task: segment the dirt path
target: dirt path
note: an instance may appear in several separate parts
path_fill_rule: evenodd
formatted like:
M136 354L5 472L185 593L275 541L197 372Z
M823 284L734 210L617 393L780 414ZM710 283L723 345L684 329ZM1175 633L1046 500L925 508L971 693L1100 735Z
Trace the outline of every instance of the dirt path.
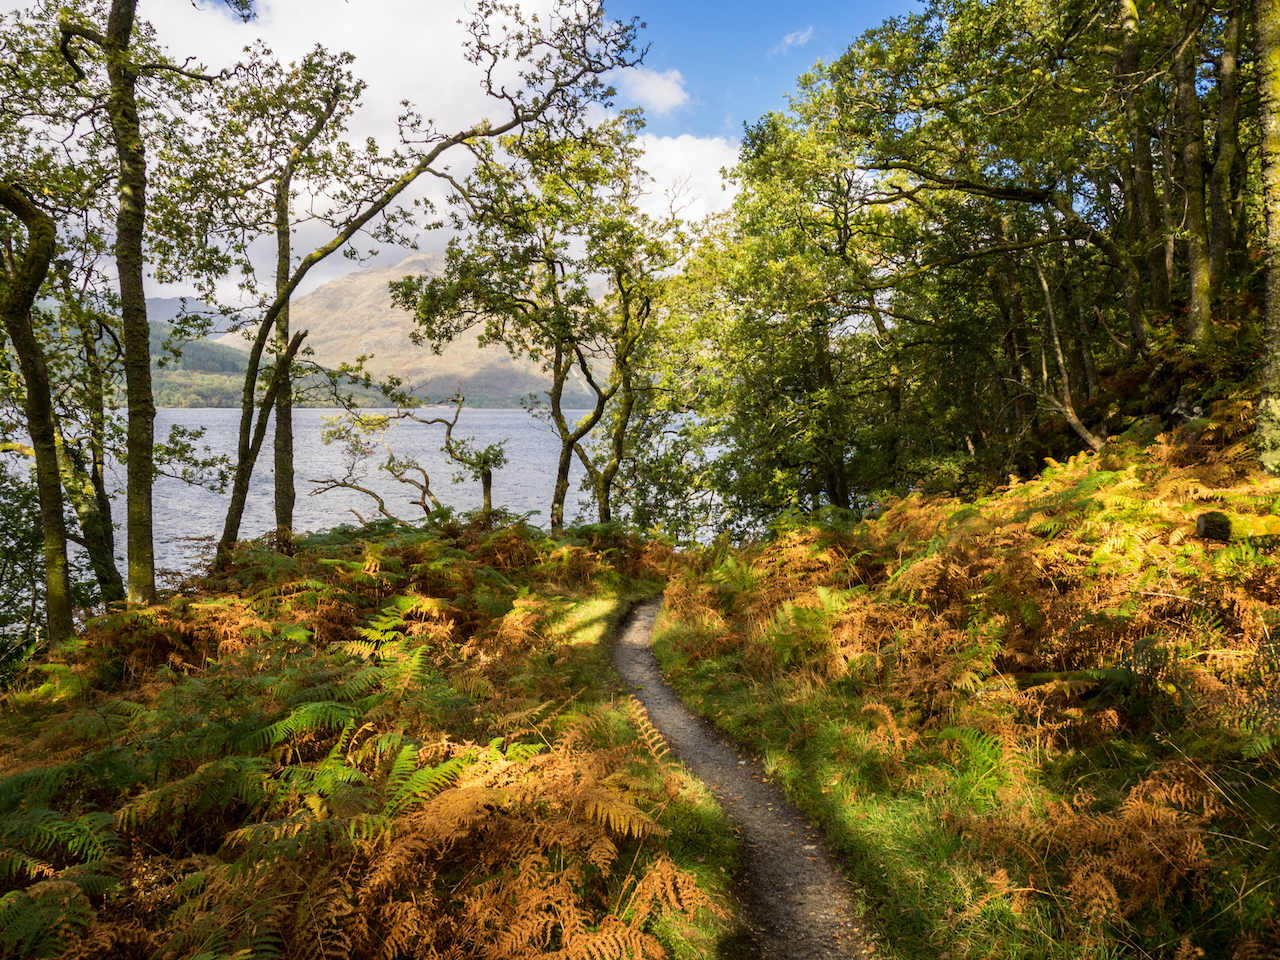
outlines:
M756 762L734 748L722 735L688 711L662 677L649 645L661 600L653 600L636 607L613 646L613 665L649 713L649 717L687 767L709 787L728 814L740 827L746 873L743 893L748 916L744 918L754 942L750 955L766 960L814 960L818 958L865 957L875 950L854 917L851 891L817 831L785 801L779 789L761 781L766 775Z

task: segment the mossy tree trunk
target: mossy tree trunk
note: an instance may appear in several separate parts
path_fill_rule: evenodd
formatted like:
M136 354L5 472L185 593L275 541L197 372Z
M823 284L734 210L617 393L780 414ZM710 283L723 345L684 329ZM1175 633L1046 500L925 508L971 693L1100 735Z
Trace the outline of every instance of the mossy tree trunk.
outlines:
M1178 111L1182 144L1182 180L1185 196L1185 218L1188 270L1188 304L1187 335L1197 346L1203 342L1210 320L1210 268L1209 233L1205 199L1204 128L1200 101L1196 88L1200 20L1204 14L1202 0L1190 0L1185 9L1184 30L1175 41L1172 59L1176 81Z
M296 498L294 478L294 442L292 426L292 383L290 366L286 365L277 372L280 380L275 406L274 455L274 502L278 539L282 545L288 542L293 528L293 514ZM278 355L287 352L290 339L289 316L289 297L285 290L290 276L291 244L291 230L289 203L292 161L277 187L275 200L277 252L276 281L276 296L283 304L276 320L275 339Z
M114 247L119 287L128 419L126 442L128 574L128 599L134 602L151 603L155 600L152 494L154 475L154 407L151 376L150 337L143 279L143 241L146 217L146 158L136 96L137 66L133 63L131 47L137 0L112 0L104 33L66 11L59 19L63 51L78 76L83 76L70 45L74 37L96 44L104 57L109 83L106 105L118 164L116 234Z
M1169 277L1164 255L1164 230L1154 186L1154 164L1151 146L1150 126L1142 110L1141 86L1142 76L1138 47L1141 25L1137 3L1133 0L1120 0L1119 6L1122 43L1118 64L1128 136L1132 157L1133 192L1138 216L1137 235L1147 267L1151 307L1160 313L1168 309Z
M69 639L74 633L63 494L58 466L57 430L46 360L31 322L31 311L48 272L55 249L55 222L13 184L0 183L0 204L22 222L28 234L25 249L16 250L6 243L3 268L0 272L0 319L12 344L25 385L24 410L35 459L44 547L48 637L55 643Z
M1238 164L1240 152L1239 137L1239 56L1242 40L1245 3L1241 0L1230 0L1223 35L1223 46L1216 63L1219 97L1215 158L1210 175L1209 198L1211 231L1209 249L1211 296L1216 301L1220 294L1229 251L1238 229L1232 203L1232 180Z
M1272 0L1253 0L1257 81L1259 92L1259 114L1261 134L1262 191L1265 213L1266 309L1262 388L1256 428L1257 449L1262 468L1273 474L1280 474L1280 7Z

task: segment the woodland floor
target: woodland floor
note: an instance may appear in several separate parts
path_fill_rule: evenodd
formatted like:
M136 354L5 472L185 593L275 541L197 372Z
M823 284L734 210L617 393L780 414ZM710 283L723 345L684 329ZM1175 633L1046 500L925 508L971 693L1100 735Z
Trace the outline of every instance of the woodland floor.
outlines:
M645 708L650 719L693 775L703 781L740 830L745 870L741 894L747 943L735 944L731 955L769 960L799 960L862 956L874 953L874 940L856 918L854 895L818 831L786 801L755 760L742 754L705 722L690 712L663 678L649 645L662 600L654 599L638 606L624 625L613 648L613 663L622 678Z

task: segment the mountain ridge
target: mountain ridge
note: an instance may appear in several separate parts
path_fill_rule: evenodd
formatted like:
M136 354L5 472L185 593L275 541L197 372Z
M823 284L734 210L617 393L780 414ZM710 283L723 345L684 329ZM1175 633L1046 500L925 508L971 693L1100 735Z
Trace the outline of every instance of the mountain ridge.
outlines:
M435 355L429 347L414 344L410 336L416 325L412 313L393 307L388 283L413 274L440 275L446 260L440 253L417 252L394 264L364 269L339 277L290 302L290 330L308 330L306 345L312 352L311 360L332 369L366 355L365 367L377 381L395 375L416 395L438 400L463 392L469 406L516 407L527 396L545 391L550 379L531 359L513 357L500 345L481 346L473 329ZM246 350L249 344L243 332L229 332L215 338L216 342ZM565 405L581 405L589 399L584 389L566 389Z

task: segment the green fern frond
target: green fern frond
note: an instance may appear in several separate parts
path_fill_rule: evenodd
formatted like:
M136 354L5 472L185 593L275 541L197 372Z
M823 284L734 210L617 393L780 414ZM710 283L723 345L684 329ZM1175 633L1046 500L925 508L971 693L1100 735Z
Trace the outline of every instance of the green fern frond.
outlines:
M30 808L44 806L54 794L61 790L67 779L70 769L66 766L52 766L32 770L17 774L0 782L0 813L8 814L22 807Z
M356 763L362 763L370 759L380 758L403 747L410 740L401 731L389 731L365 741L358 750L356 756ZM417 749L422 745L417 741L413 741L413 749Z
M351 656L366 659L373 659L379 652L380 644L372 641L343 641L336 645L336 649Z
M309 643L314 635L312 631L300 625L290 622L280 622L271 624L280 637L285 640L296 643Z
M44 877L52 877L56 872L55 868L49 863L20 850L3 847L0 851L0 880L7 884L15 882L19 883Z
M506 760L512 762L526 763L531 759L541 753L545 748L544 744L515 742L508 746L504 755Z
M116 874L103 871L117 869L118 861L114 859L76 865L61 871L60 878L75 883L87 897L100 897L119 888L120 882Z
M426 687L436 678L430 658L430 648L423 644L405 655L399 657L393 662L387 664L388 686L403 693L409 689Z
M135 831L147 823L173 820L177 812L189 810L200 816L215 808L224 809L236 800L252 807L266 798L263 784L271 764L266 757L231 757L205 763L189 776L143 794L121 808L115 817L122 830Z
M76 860L102 860L122 844L114 832L114 819L110 813L92 811L70 820L56 810L38 809L6 821L0 834L7 844L38 854L55 854L59 859L69 857Z
M384 678L382 671L374 668L366 668L356 672L334 688L333 699L345 702L354 702L374 692L378 692L381 683Z
M464 769L476 761L475 753L471 752L448 760L436 767L416 768L417 752L414 748L406 746L402 749L393 763L387 782L389 797L382 811L384 816L392 817L413 801L426 801L456 782Z
M62 953L65 947L64 938L68 933L84 932L95 915L84 894L76 884L67 880L48 880L33 885L26 890L13 891L0 898L0 954L26 958L52 957Z
M224 851L238 853L228 877L233 881L246 874L283 861L294 861L303 857L327 854L346 843L348 839L348 824L342 820L334 818L317 818L305 811L300 811L287 818L249 825L227 833L224 843Z
M245 742L251 749L258 751L276 745L299 736L343 728L354 718L355 713L350 705L330 700L303 704L292 710L288 716L260 730Z

